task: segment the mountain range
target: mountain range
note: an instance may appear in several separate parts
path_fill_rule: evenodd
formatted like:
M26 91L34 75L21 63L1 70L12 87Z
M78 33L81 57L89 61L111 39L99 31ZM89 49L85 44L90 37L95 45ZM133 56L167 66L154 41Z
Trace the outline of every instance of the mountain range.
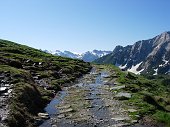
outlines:
M145 73L146 74L151 74L155 75L160 74L170 74L170 32L165 32L151 39L146 40L142 40L137 42L132 45L124 46L126 47L120 46L116 46L112 53L95 60L96 63L106 63L113 64L120 67L123 70L127 70L134 73L139 74Z
M50 53L57 56L61 56L75 59L81 59L86 62L91 62L99 58L112 52L113 51L106 51L98 50L88 51L84 53L78 54L79 53L75 53L68 51L63 51L63 52L59 50L54 51L54 52L46 50L44 50L45 52Z
M126 115L131 115L135 111L133 118L137 118L137 120L132 120L135 122L142 121L136 125L139 126L146 119L153 119L155 126L159 125L159 120L162 127L165 124L169 125L169 116L170 106L169 97L170 75L165 75L155 76L145 75L141 76L121 71L114 66L96 65L94 70L91 68L95 65L88 62L84 62L83 60L90 61L95 58L92 56L99 57L95 62L102 63L110 63L119 66L122 70L126 70L134 72L138 74L149 73L154 75L161 74L170 74L170 32L165 32L151 39L139 41L133 45L129 45L124 47L118 45L112 52L108 51L93 50L92 52L89 51L82 54L77 54L67 51L62 52L57 50L56 52L42 51L23 45L9 41L0 39L0 115L0 127L31 127L46 126L46 119L54 122L49 123L54 125L64 121L66 117L61 117L62 113L69 113L73 111L79 115L85 113L80 110L91 108L88 103L83 103L80 107L80 103L85 102L90 96L86 96L87 90L91 90L91 86L97 90L105 91L107 92L100 95L110 95L108 96L101 96L100 101L108 99L112 101L117 101L119 105L112 105L111 109L115 108L113 114L117 113L117 110L124 101L131 103L131 106L124 104L126 111L123 117ZM42 109L50 109L54 107L53 99L57 96L57 100L64 99L65 92L74 94L69 98L65 98L65 103L58 103L56 108L62 112L59 115L53 112L46 112ZM89 115L85 121L84 119L86 113L79 120L85 125L89 125ZM75 117L70 117L71 124L80 126L75 122ZM89 74L80 80L76 80L81 77L88 72ZM66 88L64 94L62 92L58 93L63 87ZM99 80L100 88L96 83L96 79ZM71 102L76 102L72 107L70 108ZM75 81L81 81L78 84L84 84L79 86ZM92 119L91 123L94 123L97 119ZM106 86L111 90L108 91L105 90ZM127 118L128 126L131 120ZM103 105L107 108L110 103ZM64 127L68 125L67 120L65 124ZM77 96L80 101L77 103ZM79 109L72 109L73 106ZM94 73L89 73L91 69ZM61 107L69 107L67 108L61 109ZM49 117L52 113L54 117ZM133 106L136 109L129 108ZM107 75L107 79L103 78ZM103 83L105 87L101 87ZM139 117L135 117L137 113ZM114 120L112 116L110 120ZM93 118L93 113L90 117ZM58 122L59 118L62 120ZM45 124L41 124L44 122L45 120ZM63 55L64 57L59 57ZM74 85L77 87L72 87ZM98 106L97 111L98 114Z

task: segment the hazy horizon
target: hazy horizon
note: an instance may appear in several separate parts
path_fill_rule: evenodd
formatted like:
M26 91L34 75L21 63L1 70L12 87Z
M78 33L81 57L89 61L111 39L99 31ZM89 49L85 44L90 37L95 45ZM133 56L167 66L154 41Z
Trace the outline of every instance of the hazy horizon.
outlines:
M87 51L91 51L95 49L100 50L113 50L115 46L120 45L124 46L135 43L136 41L148 39L152 38L157 35L163 32L170 30L170 17L169 13L170 1L166 0L163 1L159 0L156 1L152 0L147 1L147 0L140 1L132 0L125 1L123 0L106 0L108 1L100 0L88 0L84 1L74 0L53 0L49 1L43 0L31 0L27 1L17 0L14 1L7 0L1 1L1 5L0 12L1 16L0 31L0 39L10 40L15 42L39 49L45 50L49 50L53 51L58 50L64 51L65 50L78 53L82 53Z

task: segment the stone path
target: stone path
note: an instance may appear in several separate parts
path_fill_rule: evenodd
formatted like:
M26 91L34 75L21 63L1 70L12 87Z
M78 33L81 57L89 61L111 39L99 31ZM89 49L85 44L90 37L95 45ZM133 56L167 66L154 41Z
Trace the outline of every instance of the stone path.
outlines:
M115 94L109 90L114 87L114 84L108 83L108 79L107 77L109 76L108 72L103 71L99 72L94 69L91 73L84 76L84 77L80 79L79 84L76 84L71 87L69 87L65 88L64 96L61 94L60 96L56 96L52 103L47 106L46 110L49 114L50 115L50 119L44 122L40 127L74 127L118 127L130 125L129 124L134 121L128 116L128 111L126 106L120 101L115 99L114 95ZM110 85L105 85L108 84Z
M5 119L6 120L9 113L8 105L8 101L9 97L11 97L12 88L12 84L10 82L11 79L10 74L9 72L4 72L6 73L1 73L0 76L0 127L3 126L1 127L6 127L5 123Z

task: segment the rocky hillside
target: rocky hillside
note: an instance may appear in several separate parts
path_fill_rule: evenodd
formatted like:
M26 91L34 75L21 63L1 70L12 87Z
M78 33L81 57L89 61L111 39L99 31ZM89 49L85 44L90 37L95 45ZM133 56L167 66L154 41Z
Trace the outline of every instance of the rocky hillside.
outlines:
M50 53L57 56L61 56L71 58L77 59L81 59L86 62L91 62L101 57L110 53L112 52L110 51L104 51L98 50L88 51L86 52L81 54L73 53L69 51L63 51L63 52L58 50L54 51L54 52L46 50L44 50L45 52Z
M81 60L77 60L68 58L64 58L59 56L54 56L50 54L22 45L12 42L4 40L0 40L0 85L0 126L20 127L24 127L28 126L30 127L38 125L42 120L36 115L40 112L43 112L43 109L50 100L54 97L56 92L62 89L62 85L69 85L73 82L79 77L83 74L88 72L91 68L90 64L86 63Z
M129 45L125 47L120 46L116 46L112 53L95 60L95 62L100 63L108 63L113 64L120 67L121 68L132 72L137 74L144 73L149 73L154 75L161 74L170 74L170 32L165 32L151 39L139 41L132 45Z

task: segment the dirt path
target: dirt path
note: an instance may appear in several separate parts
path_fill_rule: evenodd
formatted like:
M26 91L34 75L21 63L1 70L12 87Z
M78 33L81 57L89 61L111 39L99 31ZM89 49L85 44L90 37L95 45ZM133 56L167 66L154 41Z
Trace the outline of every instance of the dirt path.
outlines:
M126 108L122 103L114 98L113 92L110 91L110 87L113 87L114 84L105 85L109 82L108 81L109 72L103 70L101 71L96 70L98 69L93 69L91 73L86 75L82 78L80 79L79 84L76 84L71 87L68 87L63 90L65 91L60 92L54 99L46 108L46 110L49 114L50 115L50 119L44 122L40 127L74 127L116 127L128 125L132 122L131 118L128 116Z

